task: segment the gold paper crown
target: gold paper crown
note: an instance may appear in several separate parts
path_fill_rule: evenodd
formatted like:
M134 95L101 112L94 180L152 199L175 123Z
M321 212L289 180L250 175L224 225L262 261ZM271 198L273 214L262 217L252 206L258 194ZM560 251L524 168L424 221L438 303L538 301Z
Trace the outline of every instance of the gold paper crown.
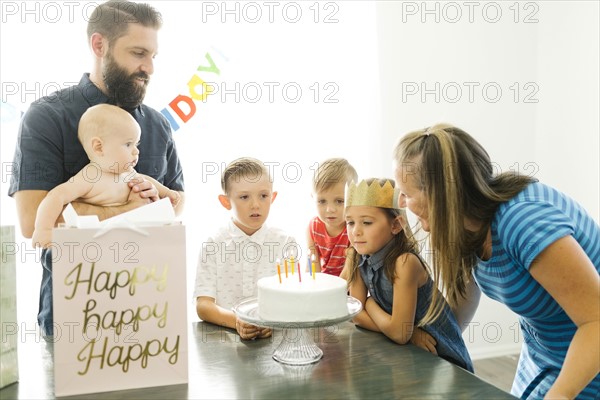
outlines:
M371 180L361 180L358 185L353 181L346 187L345 196L345 206L371 206L385 208L398 208L398 201L399 191L393 187L392 182L387 179L373 179Z

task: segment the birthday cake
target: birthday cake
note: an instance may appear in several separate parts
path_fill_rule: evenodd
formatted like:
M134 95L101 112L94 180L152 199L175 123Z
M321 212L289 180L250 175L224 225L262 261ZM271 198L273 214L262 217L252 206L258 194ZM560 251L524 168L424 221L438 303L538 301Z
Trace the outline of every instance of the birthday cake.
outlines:
M347 282L339 277L327 274L317 273L314 278L308 274L302 274L302 280L298 279L298 273L287 277L276 275L263 278L258 281L258 313L261 319L266 321L289 322L309 322L334 319L348 315L347 296Z

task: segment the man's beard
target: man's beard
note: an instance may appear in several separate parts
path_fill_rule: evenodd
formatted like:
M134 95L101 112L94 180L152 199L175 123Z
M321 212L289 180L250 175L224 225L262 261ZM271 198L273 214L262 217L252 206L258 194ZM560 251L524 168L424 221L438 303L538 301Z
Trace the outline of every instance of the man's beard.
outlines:
M130 74L123 68L117 64L117 63L110 53L106 56L106 64L103 73L104 82L108 92L108 97L117 105L127 110L131 110L141 105L145 96L146 90L149 80L149 75L144 72L138 72ZM142 85L137 82L137 78L142 78L147 81Z

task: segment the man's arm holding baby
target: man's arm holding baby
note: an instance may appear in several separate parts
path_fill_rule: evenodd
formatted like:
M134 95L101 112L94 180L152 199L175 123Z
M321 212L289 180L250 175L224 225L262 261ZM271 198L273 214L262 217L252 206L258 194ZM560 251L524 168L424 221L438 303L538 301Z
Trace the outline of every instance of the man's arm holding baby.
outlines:
M87 203L80 201L72 201L71 203L78 215L97 215L100 220L104 220L137 208L150 203L159 199L159 192L156 186L149 180L143 178L130 181L131 192L126 203L114 206L100 206ZM49 192L45 190L22 190L14 193L13 197L16 203L17 213L22 234L26 238L32 238L34 232L37 213L38 208ZM183 208L184 200L184 192L176 192L179 196L179 200L174 210L178 216ZM55 222L54 225L64 221L61 214Z
M106 206L90 204L83 201L73 201L71 203L78 215L97 215L100 221L113 217L151 203L156 200L158 200L158 191L150 181L144 181L132 187L128 198L126 202L120 205Z
M97 215L100 220L107 219L121 214L151 203L165 197L169 197L173 206L176 215L179 215L183 209L184 199L184 192L175 191L167 188L151 177L141 174L136 174L135 178L128 182L131 191L126 203L114 206L97 206L83 202L73 202L74 210L80 215Z

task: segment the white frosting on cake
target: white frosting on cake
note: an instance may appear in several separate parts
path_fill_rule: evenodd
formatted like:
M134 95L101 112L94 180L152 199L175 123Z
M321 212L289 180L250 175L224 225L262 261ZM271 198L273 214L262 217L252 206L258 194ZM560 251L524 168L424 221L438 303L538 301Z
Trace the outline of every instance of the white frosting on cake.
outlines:
M293 275L289 274L287 280L282 273L281 284L278 275L263 278L258 281L258 311L260 318L266 321L287 322L309 322L334 319L348 315L347 296L347 282L343 279L329 274L317 273L315 280L307 273L302 273L302 282L299 282L297 273Z

